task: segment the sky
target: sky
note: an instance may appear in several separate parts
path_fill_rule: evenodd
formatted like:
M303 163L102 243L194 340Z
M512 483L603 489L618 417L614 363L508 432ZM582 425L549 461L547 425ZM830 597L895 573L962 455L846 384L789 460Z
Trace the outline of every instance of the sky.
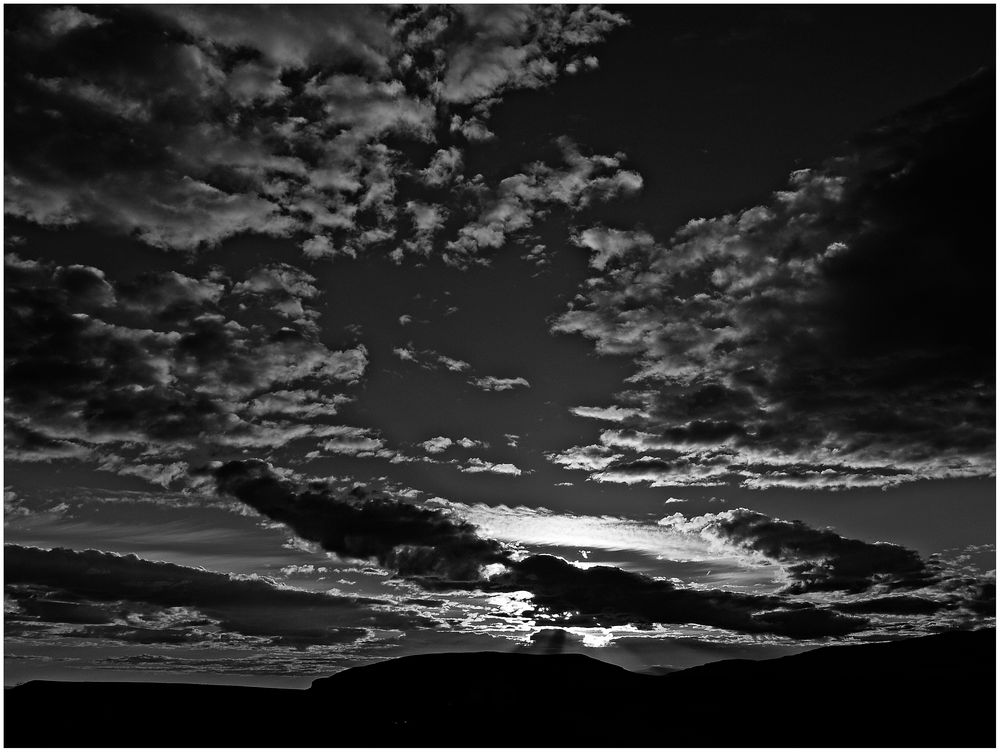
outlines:
M995 622L995 9L988 6L5 6L5 672L8 686L34 678L181 681L299 686L349 666L425 651L582 651L634 670L662 672L729 657L770 658L824 644L886 640Z

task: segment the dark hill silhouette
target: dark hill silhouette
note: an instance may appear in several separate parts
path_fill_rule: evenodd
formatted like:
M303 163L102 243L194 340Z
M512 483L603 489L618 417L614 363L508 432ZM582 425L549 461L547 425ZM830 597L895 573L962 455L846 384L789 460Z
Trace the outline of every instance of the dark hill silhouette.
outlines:
M5 692L5 745L10 746L430 746L453 747L498 746L658 746L816 746L995 747L995 629L944 634L890 643L828 647L789 657L763 661L725 661L658 676L634 673L578 654L479 653L434 654L406 657L348 670L317 681L306 691L198 685L32 681Z

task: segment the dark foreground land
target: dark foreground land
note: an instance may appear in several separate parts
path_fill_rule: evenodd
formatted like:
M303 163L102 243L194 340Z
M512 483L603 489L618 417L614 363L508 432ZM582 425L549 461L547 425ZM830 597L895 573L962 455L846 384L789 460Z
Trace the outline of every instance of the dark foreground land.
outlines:
M995 747L995 629L939 635L890 643L824 648L790 657L763 661L725 661L657 677L638 674L583 656L486 653L441 654L406 657L346 671L315 681L307 691L176 684L30 682L5 692L5 746L324 746L434 746L438 747L609 746L792 746Z

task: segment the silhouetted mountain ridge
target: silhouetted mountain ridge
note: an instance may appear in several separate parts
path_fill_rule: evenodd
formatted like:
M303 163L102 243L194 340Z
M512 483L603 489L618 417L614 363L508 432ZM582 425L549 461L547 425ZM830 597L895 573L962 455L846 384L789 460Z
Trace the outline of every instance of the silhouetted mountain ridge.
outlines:
M822 746L995 747L995 630L989 629L873 644L828 647L777 659L723 661L660 676L636 673L579 654L465 653L415 655L355 668L315 681L307 691L178 684L31 682L6 692L6 745L11 746L515 746Z

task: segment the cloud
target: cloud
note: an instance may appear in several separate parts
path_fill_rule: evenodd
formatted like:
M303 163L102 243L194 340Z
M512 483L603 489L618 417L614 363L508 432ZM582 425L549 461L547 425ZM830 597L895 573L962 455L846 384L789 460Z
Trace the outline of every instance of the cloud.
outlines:
M482 536L521 546L551 546L575 549L597 549L613 552L637 552L650 557L676 561L717 561L724 557L710 547L705 540L690 536L648 520L639 520L609 515L597 516L554 512L546 509L521 506L466 504L441 500L437 503L454 515L473 524Z
M522 377L506 378L501 378L488 376L474 379L469 383L484 391L504 391L511 390L519 386L530 387L530 383Z
M408 201L404 207L411 216L414 232L413 238L404 242L404 247L411 252L416 252L424 256L430 256L434 249L433 239L436 233L443 228L448 213L444 206L416 201Z
M475 440L465 437L454 440L448 437L438 436L421 443L420 445L430 454L437 454L443 452L453 446L458 446L465 449L470 449L489 446L486 442Z
M502 561L506 557L498 543L479 538L471 525L454 521L442 513L379 496L367 497L362 493L339 496L320 485L299 492L291 483L276 476L268 464L259 460L225 462L210 470L220 492L234 496L260 513L286 525L297 535L341 556L359 559L371 559L404 575L441 576L459 580L477 580L482 567Z
M864 628L868 621L776 595L768 596L678 587L672 582L604 566L581 569L557 557L545 555L518 556L497 541L480 536L473 525L439 509L429 509L360 491L338 495L322 482L313 482L303 489L277 475L265 461L249 460L219 463L205 470L214 480L220 493L231 495L271 519L287 525L295 534L341 556L373 560L429 589L496 592L529 591L537 607L533 615L536 623L571 626L604 626L663 623L675 624L694 623L746 632L805 637L847 634Z
M397 185L420 172L407 155L409 146L431 144L459 119L455 135L474 142L487 138L489 110L510 90L545 86L625 20L599 8L538 7L294 6L151 6L118 13L26 6L11 13L7 26L12 65L8 73L8 98L20 116L7 138L16 145L5 168L5 211L10 215L51 228L91 223L160 248L191 251L246 233L301 238L302 253L315 260L354 256L396 238L403 200ZM457 147L443 144L423 174L426 187L436 190L457 177L461 159ZM36 76L40 56L47 60L44 79ZM416 246L427 252L425 237Z
M429 186L442 186L454 180L461 178L461 172L463 165L463 158L461 150L456 147L437 150L427 167L420 171L421 178Z
M126 282L112 281L98 268L23 261L11 255L6 260L5 291L6 316L12 327L6 342L7 457L31 462L66 457L92 458L105 468L162 482L181 478L177 465L192 451L215 446L277 446L300 438L329 436L335 428L314 421L333 414L348 398L333 391L360 380L368 364L367 351L362 345L334 351L321 344L309 302L317 293L312 276L287 265L273 265L252 270L247 279L236 283L216 272L199 279L173 272L141 274ZM143 452L158 452L157 463L138 457Z
M815 169L793 172L789 186L759 206L719 217L690 220L665 244L642 231L596 227L577 233L576 242L592 251L591 266L601 274L588 280L576 302L553 322L552 332L585 335L600 354L632 357L635 366L626 397L637 412L621 420L636 440L620 464L601 469L594 480L671 486L737 484L750 488L815 488L888 487L919 479L990 476L995 472L994 367L991 345L993 338L993 227L981 219L991 216L992 171L967 168L993 143L993 74L981 73L945 95L896 116L855 140L846 152ZM618 448L612 434L603 434L601 443Z
M483 121L475 117L472 117L464 120L458 115L454 115L450 123L450 131L453 133L459 133L467 140L471 142L484 142L492 140L497 136L486 125Z
M580 417L588 418L612 422L621 422L636 415L641 411L617 406L599 407L578 406L570 408L571 413Z
M536 623L566 626L597 626L671 624L695 623L749 633L769 633L799 638L808 638L848 634L866 628L866 619L838 614L827 609L770 596L742 594L718 590L699 590L680 588L669 581L654 579L613 567L601 566L580 569L555 556L535 555L513 564L508 574L498 575L493 581L498 585L517 585L531 591L539 607L535 614Z
M879 597L842 603L836 606L837 610L844 613L857 614L928 615L949 608L950 604L923 597L913 596L897 596Z
M320 294L315 284L316 278L304 271L288 264L275 264L271 263L258 267L251 272L245 281L236 284L233 288L234 293L240 293L264 295L279 293L301 299L311 299Z
M572 470L578 470L595 471L604 469L621 459L622 455L613 453L608 447L599 445L573 447L561 452L546 453L546 457L552 462Z
M412 215L414 226L418 234L422 233L429 235L442 227L446 214L443 207L412 201L407 203L406 208Z
M122 457L111 453L107 453L100 457L100 461L95 469L123 475L137 477L164 488L169 488L172 484L185 480L188 474L188 467L186 462L179 461L173 462L142 462Z
M303 389L279 389L261 395L250 400L247 404L247 413L257 416L292 416L302 419L310 419L320 417L330 417L337 415L342 405L350 402L354 399L341 394L323 394L319 390Z
M407 347L400 347L396 348L393 348L393 353L401 360L405 361L416 362L415 351Z
M448 371L459 372L466 370L470 367L470 364L461 360L452 358L438 354L438 362L445 366Z
M307 239L301 245L302 252L307 258L315 260L322 259L331 259L340 256L344 256L355 258L357 254L355 250L351 248L336 248L329 238L325 236L318 235Z
M378 12L362 7L330 8L294 8L276 10L260 7L239 9L193 6L163 7L159 12L168 16L182 27L213 45L232 48L244 47L257 50L269 61L284 68L299 69L323 62L337 61L366 64L378 69L382 67L384 50L390 43L389 32Z
M524 471L512 464L508 463L493 463L477 458L471 458L466 465L461 468L461 472L466 473L489 473L505 475L520 476Z
M430 349L424 350L419 350L410 343L406 346L393 348L393 353L401 360L414 363L427 370L435 370L442 365L447 371L458 372L467 371L471 367L468 362L458 359L449 357Z
M558 65L549 51L560 52L596 41L626 21L622 16L594 7L582 7L569 13L565 9L541 8L533 12L524 7L510 6L463 6L460 11L470 34L453 48L438 89L442 100L453 103L465 103L496 95L509 88L539 88L553 81L558 76ZM533 41L520 47L517 42L527 37Z
M634 249L649 249L654 245L654 239L650 234L642 231L625 231L598 226L587 229L572 238L575 244L593 251L589 263L592 268L603 271L611 260L621 258Z
M594 203L637 194L642 188L643 180L637 172L621 169L625 154L585 156L571 139L563 137L556 139L563 165L555 167L539 161L528 165L523 172L504 178L492 192L479 183L471 181L464 186L481 206L478 217L459 228L457 238L447 244L446 262L460 267L483 259L476 258L481 252L502 247L510 235L526 230L538 219L545 217L553 207L561 206L576 213Z
M107 22L103 19L72 6L52 8L43 14L42 21L48 33L53 36L61 36L75 30L93 28Z
M369 629L392 629L426 624L421 618L377 610L380 601L295 590L259 577L237 576L142 559L136 556L89 550L43 549L6 544L4 548L5 592L13 607L6 615L7 631L28 636L46 626L75 625L61 635L144 643L216 643L253 637L274 645L287 644L301 646L352 643L367 636Z
M428 453L435 454L440 453L452 446L453 442L450 438L441 436L441 437L432 438L422 443L421 445Z
M862 592L878 586L915 588L928 584L934 577L934 572L915 551L890 543L871 543L843 537L831 530L815 529L800 521L781 520L744 508L688 518L679 513L661 519L659 524L676 532L699 536L706 541L747 551L784 565L789 580L788 591L795 593L840 590L850 592Z
M320 443L319 447L324 452L336 454L365 456L383 447L385 442L374 430L366 428L350 426L331 426L325 428L320 435L326 437L331 437Z

